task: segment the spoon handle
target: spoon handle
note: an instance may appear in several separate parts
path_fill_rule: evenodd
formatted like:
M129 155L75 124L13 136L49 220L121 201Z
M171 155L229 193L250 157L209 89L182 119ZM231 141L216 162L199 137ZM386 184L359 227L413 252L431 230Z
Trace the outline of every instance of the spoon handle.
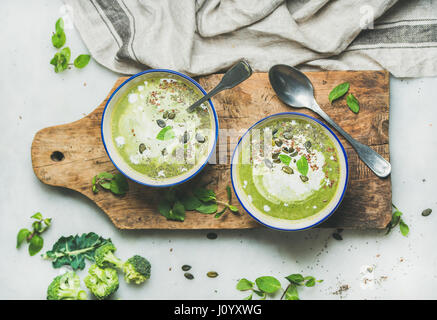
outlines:
M389 162L383 158L383 157L368 146L361 143L357 141L353 138L332 120L320 107L315 101L312 108L312 110L318 114L341 134L345 137L347 141L351 144L356 151L360 159L379 177L384 178L388 176L391 172L391 166Z
M225 73L219 84L206 95L196 102L187 108L187 112L193 112L196 108L216 94L226 89L229 89L234 87L250 77L252 74L252 70L249 64L245 60L241 60Z

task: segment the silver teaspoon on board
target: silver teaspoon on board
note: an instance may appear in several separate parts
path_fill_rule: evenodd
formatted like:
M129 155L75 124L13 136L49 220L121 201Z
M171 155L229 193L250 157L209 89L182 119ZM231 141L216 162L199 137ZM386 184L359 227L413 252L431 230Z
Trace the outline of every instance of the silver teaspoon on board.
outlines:
M391 174L391 164L371 148L355 140L329 117L316 102L314 96L314 90L312 84L305 74L293 67L285 65L274 65L269 71L269 79L271 84L279 99L289 106L296 108L306 108L315 112L339 132L352 146L356 151L360 159L379 177L384 178Z
M252 74L252 70L249 64L245 60L241 60L225 73L219 84L206 95L196 102L187 108L187 112L192 112L199 106L203 103L211 98L211 97L224 90L233 88L250 77Z

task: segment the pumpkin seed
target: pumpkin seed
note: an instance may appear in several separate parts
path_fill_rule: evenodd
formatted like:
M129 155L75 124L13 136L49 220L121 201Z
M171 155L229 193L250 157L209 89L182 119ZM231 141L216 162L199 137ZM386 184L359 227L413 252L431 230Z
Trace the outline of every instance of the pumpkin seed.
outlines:
M264 160L265 165L269 168L272 168L273 166L272 162L268 159L266 157Z
M143 143L142 142L139 146L139 152L142 154L147 148L145 144Z
M287 166L283 166L282 169L282 171L286 173L287 174L293 174L294 172L294 171L291 167Z
M422 216L428 216L432 213L432 209L429 208L422 211Z
M290 148L284 147L282 148L283 152L288 153L290 152L289 149Z
M166 127L166 124L164 120L160 119L159 119L155 122L157 122L158 126L162 128Z
M293 157L297 156L299 154L297 153L299 152L295 151L291 153L290 156Z
M282 140L278 139L279 140L275 140L275 142L274 142L276 146L281 147L283 143Z
M272 135L273 137L278 131L278 130L276 127L274 130L273 128Z
M280 153L273 153L272 155L272 159L278 159Z
M292 139L293 136L291 132L287 131L288 132L284 132L283 137L288 140Z
M200 143L204 143L205 141L206 140L204 136L199 133L196 133L195 137L198 142Z
M167 150L165 149L167 148L165 148L161 150L161 154L164 156L168 154Z
M300 175L300 180L301 178L302 182L306 182L310 179L306 176Z
M168 119L174 119L175 117L175 113L173 112L169 112L168 115Z
M214 271L211 271L207 273L207 276L210 278L216 278L218 275L218 273Z
M182 268L183 271L189 271L191 268L191 266L189 265L183 265Z
M281 163L281 161L278 157L277 159L274 159L273 162L276 163Z
M166 110L163 114L163 119L167 119L169 112L167 111Z
M194 279L194 277L191 273L185 272L187 273L184 273L185 278L189 279L190 280Z
M181 142L185 144L186 143L187 143L190 137L189 136L188 130L187 132L186 130L181 138Z
M306 141L304 145L307 150L308 150L312 147L312 143L310 141Z

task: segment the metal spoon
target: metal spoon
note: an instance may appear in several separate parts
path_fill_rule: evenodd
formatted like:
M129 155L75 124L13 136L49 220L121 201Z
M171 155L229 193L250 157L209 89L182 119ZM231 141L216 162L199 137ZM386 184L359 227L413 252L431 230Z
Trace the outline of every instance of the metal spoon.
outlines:
M371 148L355 140L331 119L320 107L315 100L314 95L314 90L311 82L303 73L295 68L285 65L274 65L269 71L269 79L272 86L278 97L286 104L295 108L306 108L311 110L319 115L340 133L353 147L362 161L378 176L382 178L387 177L391 172L391 164Z
M245 60L241 60L225 73L219 84L206 95L196 102L187 108L187 112L191 112L195 110L199 106L203 103L208 100L213 96L222 91L226 89L230 89L234 87L250 77L252 74L252 70L249 64Z

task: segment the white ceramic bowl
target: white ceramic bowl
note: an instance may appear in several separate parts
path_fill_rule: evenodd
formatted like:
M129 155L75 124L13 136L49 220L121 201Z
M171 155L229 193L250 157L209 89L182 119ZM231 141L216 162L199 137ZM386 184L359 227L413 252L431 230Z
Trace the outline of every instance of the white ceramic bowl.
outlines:
M239 141L233 153L231 165L231 174L232 186L239 201L245 210L258 222L266 226L277 230L288 231L297 231L311 228L321 223L330 217L339 206L344 196L347 185L349 172L347 156L344 148L338 138L330 128L318 120L305 114L290 112L280 113L269 116L259 121L249 128ZM243 191L237 175L236 165L240 155L242 142L250 137L250 131L260 127L267 121L278 118L297 119L302 119L311 123L322 129L331 140L336 148L339 157L340 167L340 176L337 191L333 198L325 208L314 215L303 219L295 220L282 219L270 216L262 212L253 206L246 195Z
M170 187L184 182L189 180L202 170L207 163L213 152L217 143L218 131L218 121L217 114L210 99L208 105L211 109L214 118L211 122L212 130L214 134L213 139L210 139L209 143L207 156L194 167L183 174L178 176L166 179L153 179L131 168L123 159L116 149L112 136L111 123L111 119L112 113L118 102L125 92L148 79L155 77L161 77L175 79L183 82L202 95L206 95L205 90L196 81L185 75L175 71L163 69L151 69L134 75L121 84L113 93L108 100L102 115L101 130L102 140L106 151L110 159L116 168L129 179L141 184L153 187Z

